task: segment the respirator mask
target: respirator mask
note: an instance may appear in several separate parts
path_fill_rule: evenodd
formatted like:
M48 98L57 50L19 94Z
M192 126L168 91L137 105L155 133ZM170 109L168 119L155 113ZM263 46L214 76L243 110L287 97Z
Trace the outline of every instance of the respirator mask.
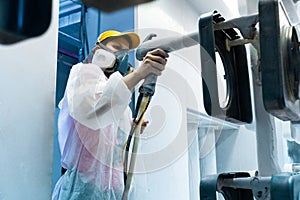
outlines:
M129 58L128 51L126 49L118 51L114 53L108 48L104 45L100 43L96 43L101 47L101 49L97 49L94 53L92 51L90 54L83 62L84 63L92 63L97 65L104 71L111 73L118 71L124 76L131 72L133 68L132 67L128 62L128 56Z

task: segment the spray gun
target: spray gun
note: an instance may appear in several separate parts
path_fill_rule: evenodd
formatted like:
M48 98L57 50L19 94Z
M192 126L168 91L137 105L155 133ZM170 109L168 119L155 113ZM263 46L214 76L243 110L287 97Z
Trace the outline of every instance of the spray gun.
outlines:
M124 180L125 188L123 193L122 200L127 200L129 192L133 174L136 158L136 154L138 146L139 138L139 131L141 127L142 120L145 113L151 100L151 99L155 92L155 88L157 79L157 75L150 75L146 77L142 85L139 89L139 96L137 102L136 108L134 114L134 118L132 126L126 143L124 146L125 150L123 166L124 168ZM154 41L150 40L157 35L152 33L147 36L142 43L138 48L136 52L136 58L141 62L148 52L153 50L159 48L169 53L170 52L198 44L198 33L194 33L189 35L177 37L158 39ZM130 163L128 163L130 144L132 139L134 139L133 143L132 152L131 156Z
M198 32L196 32L183 36L171 37L159 39L152 41L150 40L154 37L156 37L156 35L152 33L153 34L148 35L143 42L138 48L136 52L136 56L137 60L142 61L145 56L148 52L153 50L159 48L169 53L173 51L192 46L199 44L198 39ZM144 81L144 82L140 88L139 91L141 94L153 96L157 79L157 76L153 75L149 75Z
M127 200L129 192L133 174L132 172L133 172L136 160L136 154L138 146L139 138L139 134L144 113L145 113L148 106L150 102L151 98L154 94L157 77L156 75L149 75L149 76L145 78L144 82L140 88L139 87L139 92L140 94L138 98L137 103L134 114L134 118L132 126L126 143L125 144L125 150L123 168L124 166L124 184L125 186L122 198L122 200ZM134 137L131 160L130 159L130 164L128 164L130 145L131 141ZM151 33L144 39L143 43L147 41L153 39L151 38L156 37L156 34Z
M136 52L136 57L139 61L143 60L144 56L150 51L159 48L169 53L170 52L199 44L199 34L198 32L194 32L183 36L176 36L164 38L157 39L152 41L146 41L141 44L138 48Z

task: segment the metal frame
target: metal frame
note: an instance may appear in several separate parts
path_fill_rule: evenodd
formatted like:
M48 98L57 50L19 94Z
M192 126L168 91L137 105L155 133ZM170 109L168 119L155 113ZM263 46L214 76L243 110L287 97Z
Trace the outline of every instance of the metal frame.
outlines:
M249 81L248 67L246 53L245 45L240 43L238 45L230 44L230 43L241 38L233 28L237 27L241 29L245 35L253 35L251 27L246 27L244 24L249 21L256 21L256 16L228 22L217 12L201 15L199 21L199 37L201 60L201 64L203 83L203 90L204 106L207 113L212 116L228 121L242 123L252 123L252 111ZM221 58L224 67L227 89L228 103L224 108L219 105L219 99L217 77L216 58L215 53L218 52Z
M259 2L259 17L260 39L261 63L261 72L263 95L263 99L265 108L268 112L282 120L299 121L300 119L300 104L299 97L300 95L298 89L300 86L299 82L300 76L298 69L300 65L299 59L300 55L299 51L299 42L297 34L297 29L293 26L292 26L284 6L283 3L276 0L265 0ZM285 15L286 19L289 23L283 25L279 15L280 11Z

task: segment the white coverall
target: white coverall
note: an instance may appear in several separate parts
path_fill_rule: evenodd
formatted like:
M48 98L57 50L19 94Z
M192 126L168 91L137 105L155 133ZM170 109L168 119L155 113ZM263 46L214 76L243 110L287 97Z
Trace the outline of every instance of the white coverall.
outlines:
M79 63L73 66L69 76L65 94L60 104L60 112L58 120L59 142L62 156L61 161L62 166L68 170L59 180L56 184L52 197L53 200L117 200L121 199L124 188L122 158L122 149L125 142L131 126L131 111L128 105L130 101L131 92L122 80L122 75L118 72L114 73L107 79L100 67L92 63L88 64Z

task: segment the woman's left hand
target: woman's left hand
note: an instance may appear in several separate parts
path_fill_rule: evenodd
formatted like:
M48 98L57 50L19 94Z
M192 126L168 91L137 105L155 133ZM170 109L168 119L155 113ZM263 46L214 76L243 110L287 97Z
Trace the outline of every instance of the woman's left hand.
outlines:
M143 119L141 126L141 130L140 134L141 134L145 131L144 130L147 126L149 122L148 120Z

